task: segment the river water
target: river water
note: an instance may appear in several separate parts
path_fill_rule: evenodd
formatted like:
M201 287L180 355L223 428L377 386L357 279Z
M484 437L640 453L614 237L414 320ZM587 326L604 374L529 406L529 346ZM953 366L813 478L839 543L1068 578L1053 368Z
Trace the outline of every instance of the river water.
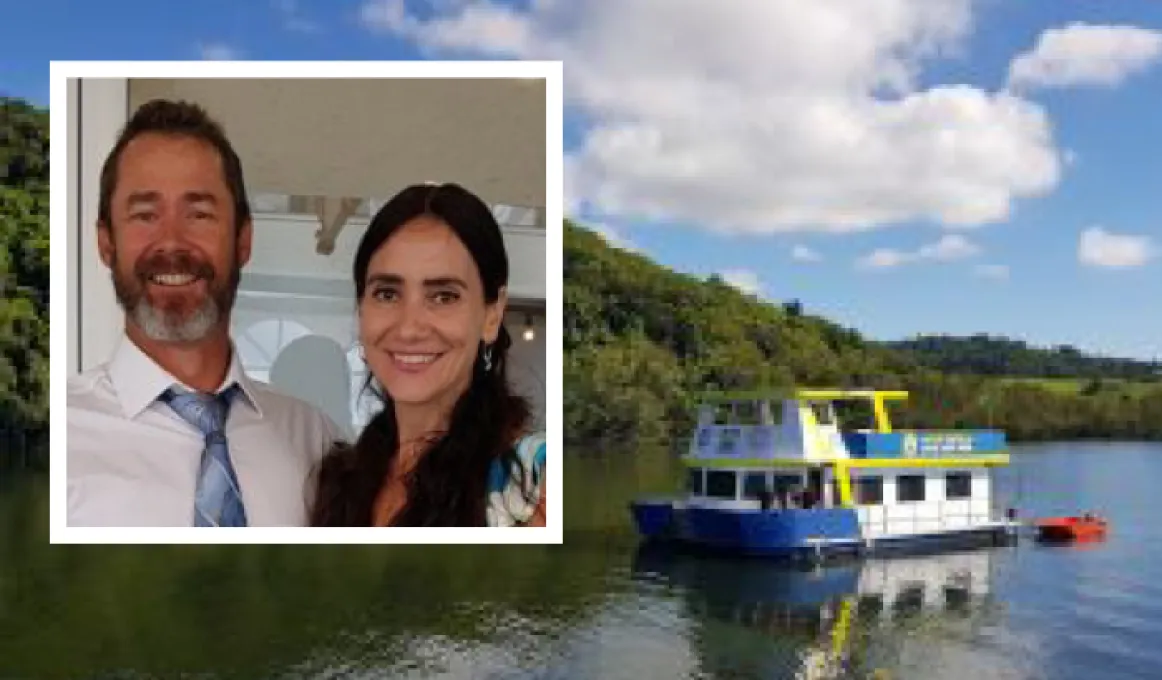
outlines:
M845 561L823 568L790 569L762 561L686 556L639 548L625 506L633 494L663 492L680 479L678 467L664 450L622 454L566 453L565 544L560 546L52 546L47 543L47 479L8 472L0 480L0 678L627 678L1042 678L1055 680L1158 678L1162 668L1162 527L1157 519L1162 478L1162 445L1127 443L1054 444L1014 447L1012 466L1001 474L1000 489L1018 504L1024 517L1092 510L1108 516L1114 528L1106 541L1075 547L1045 546L1034 542L917 557Z

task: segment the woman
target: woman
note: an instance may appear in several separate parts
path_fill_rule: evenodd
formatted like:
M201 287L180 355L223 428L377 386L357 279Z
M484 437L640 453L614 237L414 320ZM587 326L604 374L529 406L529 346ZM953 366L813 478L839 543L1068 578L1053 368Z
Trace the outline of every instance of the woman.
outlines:
M527 401L511 391L506 378L506 354L512 341L502 324L507 298L508 263L500 228L487 204L456 184L411 186L379 209L358 247L354 268L360 339L371 375L367 384L384 404L353 445L337 444L320 464L311 521L314 526L545 526L544 469L544 436L525 432L530 415Z

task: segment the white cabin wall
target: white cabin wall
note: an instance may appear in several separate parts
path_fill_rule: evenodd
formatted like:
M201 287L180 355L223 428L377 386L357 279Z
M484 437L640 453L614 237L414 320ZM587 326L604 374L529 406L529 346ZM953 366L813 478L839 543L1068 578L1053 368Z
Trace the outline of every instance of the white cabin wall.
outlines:
M864 506L857 506L857 512L861 525L866 527L867 536L874 537L890 532L890 528L886 523L889 516L901 511L893 510L897 504L895 479L891 474L879 469L856 469L851 472L853 488L855 484L855 480L861 477L874 477L879 476L882 480L882 501L880 505Z
M989 468L983 468L972 471L971 490L972 495L970 512L973 517L988 517L991 510L992 501L991 474Z
M885 508L886 520L886 532L892 534L911 533L915 517L914 503L908 503L900 502L897 497L898 485L896 477L898 470L880 470L886 475L890 476L890 485L885 479L885 498L890 500L890 505ZM887 486L891 488L889 497Z
M857 510L861 523L868 527L871 537L882 533L901 534L927 532L966 527L989 520L991 512L990 479L988 469L865 468L852 470L853 485L859 477L880 476L883 480L883 506L861 506ZM897 497L897 475L925 474L925 500L921 502L900 502ZM971 475L971 498L947 500L946 495L946 474L965 471Z

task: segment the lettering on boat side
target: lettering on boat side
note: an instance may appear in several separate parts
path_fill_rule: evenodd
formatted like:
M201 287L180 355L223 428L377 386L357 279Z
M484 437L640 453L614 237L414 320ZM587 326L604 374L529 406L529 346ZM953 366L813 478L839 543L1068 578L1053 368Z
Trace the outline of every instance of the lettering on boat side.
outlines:
M921 437L919 447L921 452L935 454L969 452L973 450L973 440L972 435L960 434L926 434Z

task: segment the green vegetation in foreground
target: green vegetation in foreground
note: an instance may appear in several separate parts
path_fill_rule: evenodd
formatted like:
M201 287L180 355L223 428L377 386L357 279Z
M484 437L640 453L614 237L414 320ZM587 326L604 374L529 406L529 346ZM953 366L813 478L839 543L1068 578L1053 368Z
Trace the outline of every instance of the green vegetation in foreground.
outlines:
M49 238L48 219L49 136L47 111L35 108L19 100L0 97L0 275L3 296L0 300L0 468L12 464L44 464L44 455L32 461L29 452L44 449L36 444L47 440L48 400L48 279Z
M663 446L689 434L691 406L706 391L793 387L865 387L909 390L910 401L892 409L893 420L901 428L1002 427L1014 441L1091 438L1162 439L1162 384L1144 376L1138 381L1071 376L1069 383L1051 382L1042 374L1033 380L974 373L946 373L927 365L910 350L864 340L858 332L805 312L797 301L775 306L743 293L713 276L706 280L673 272L638 254L611 247L593 232L566 220L564 243L564 396L565 436L572 444L591 447L640 443ZM1066 353L1075 367L1085 365L1086 358Z

